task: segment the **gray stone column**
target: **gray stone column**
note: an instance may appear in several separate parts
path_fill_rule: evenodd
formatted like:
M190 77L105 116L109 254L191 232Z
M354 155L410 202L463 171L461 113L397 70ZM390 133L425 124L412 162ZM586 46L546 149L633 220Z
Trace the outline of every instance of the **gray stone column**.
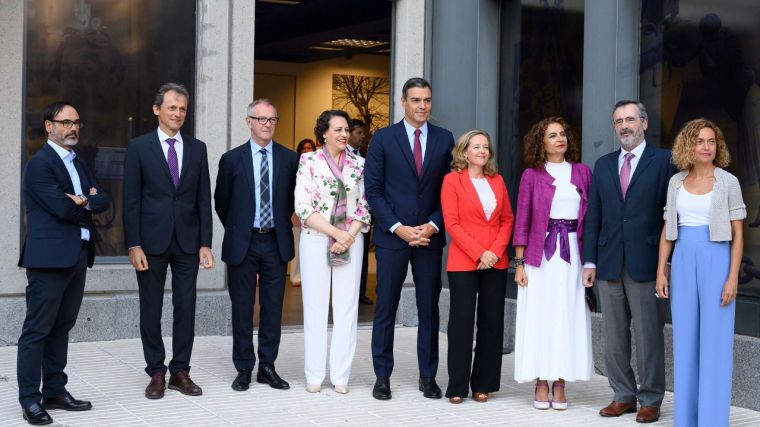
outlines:
M593 167L597 158L616 149L618 145L614 136L611 115L611 109L616 101L622 99L638 99L639 83L639 50L641 9L639 1L621 0L585 0L584 23L583 104L583 139L582 160Z
M403 111L400 107L401 90L405 81L412 77L424 76L425 44L426 35L425 30L426 0L396 0L393 5L392 44L392 56L391 87L390 106L392 122L397 122L403 118Z

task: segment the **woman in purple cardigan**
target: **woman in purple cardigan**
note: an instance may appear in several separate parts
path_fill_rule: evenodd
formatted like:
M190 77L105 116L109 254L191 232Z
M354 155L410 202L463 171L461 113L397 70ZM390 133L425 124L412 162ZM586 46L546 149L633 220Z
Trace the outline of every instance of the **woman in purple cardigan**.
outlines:
M534 408L564 410L568 405L565 395L565 381L588 380L593 372L590 315L585 300L585 291L581 278L582 271L581 250L583 220L586 212L591 174L590 167L578 162L579 149L565 121L558 117L550 117L535 124L524 138L524 146L526 167L520 182L513 244L515 248L515 280L518 285L515 354L515 380L519 382L536 381ZM548 380L553 381L550 401Z

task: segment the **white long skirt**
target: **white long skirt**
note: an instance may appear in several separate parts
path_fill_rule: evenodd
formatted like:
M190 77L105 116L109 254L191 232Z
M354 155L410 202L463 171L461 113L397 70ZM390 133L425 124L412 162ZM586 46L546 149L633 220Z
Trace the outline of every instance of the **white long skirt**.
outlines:
M585 290L582 284L582 265L579 257L576 233L569 233L570 260L569 264L560 257L560 249L559 234L556 250L551 260L547 261L544 255L540 268L525 265L528 282L526 287L518 287L515 353L515 368L514 377L517 382L528 382L538 378L551 381L561 378L567 381L588 380L593 373L591 330L590 312L585 301Z

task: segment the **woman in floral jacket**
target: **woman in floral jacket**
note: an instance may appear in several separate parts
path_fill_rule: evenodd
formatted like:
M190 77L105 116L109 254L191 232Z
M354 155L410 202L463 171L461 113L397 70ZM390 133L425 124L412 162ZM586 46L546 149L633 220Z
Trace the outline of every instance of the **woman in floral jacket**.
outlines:
M308 392L319 392L325 375L326 363L328 314L332 285L333 328L330 353L330 378L336 392L343 394L348 393L348 381L356 344L359 282L362 266L363 234L369 230L370 216L364 193L363 170L365 160L346 151L349 135L348 114L339 110L327 110L320 115L315 125L315 136L322 145L319 150L301 155L297 176L295 192L295 211L302 224L301 240L299 246L304 314L305 370Z

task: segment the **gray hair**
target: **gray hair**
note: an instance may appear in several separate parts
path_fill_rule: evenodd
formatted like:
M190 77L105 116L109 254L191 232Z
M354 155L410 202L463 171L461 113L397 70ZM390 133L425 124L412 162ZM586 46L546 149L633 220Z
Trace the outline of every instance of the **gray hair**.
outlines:
M646 120L648 117L647 111L645 105L639 101L631 100L621 100L616 102L614 106L612 112L612 116L618 108L628 105L633 104L637 106L640 112L640 117Z
M165 94L170 91L173 91L181 95L185 96L189 103L190 98L189 93L185 86L181 84L173 83L169 82L164 84L159 88L154 101L154 105L160 108L163 103Z
M253 113L253 109L258 105L268 105L275 109L275 115L277 114L277 110L276 108L269 99L265 98L259 98L250 103L247 107L246 114L247 116L251 116Z

